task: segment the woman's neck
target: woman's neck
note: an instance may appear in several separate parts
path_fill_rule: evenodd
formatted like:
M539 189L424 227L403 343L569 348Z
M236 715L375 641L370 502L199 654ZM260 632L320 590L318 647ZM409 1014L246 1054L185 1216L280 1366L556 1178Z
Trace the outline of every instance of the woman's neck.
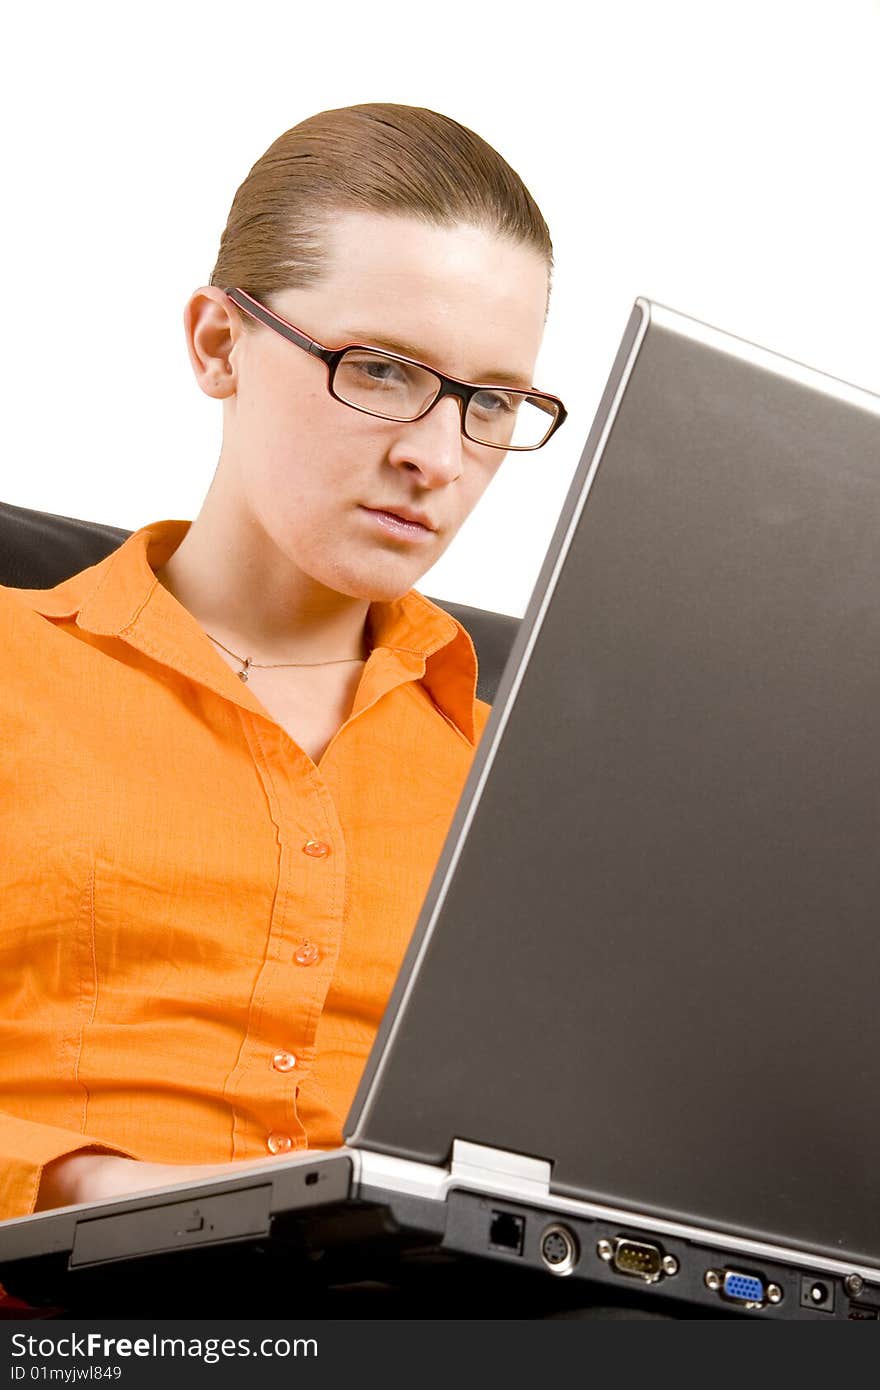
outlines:
M282 582L277 568L266 564L266 548L237 535L219 536L201 515L192 524L178 547L156 573L157 580L215 639L257 662L317 662L356 658L365 659L369 653L369 601L334 593L298 571L286 576L288 582Z

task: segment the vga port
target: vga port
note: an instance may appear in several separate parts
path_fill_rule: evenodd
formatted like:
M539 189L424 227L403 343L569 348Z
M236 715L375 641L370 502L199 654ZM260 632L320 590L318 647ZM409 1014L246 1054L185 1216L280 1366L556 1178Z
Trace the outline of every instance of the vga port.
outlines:
M720 1292L726 1300L751 1306L762 1306L766 1300L767 1290L764 1280L758 1276L734 1270L725 1270Z

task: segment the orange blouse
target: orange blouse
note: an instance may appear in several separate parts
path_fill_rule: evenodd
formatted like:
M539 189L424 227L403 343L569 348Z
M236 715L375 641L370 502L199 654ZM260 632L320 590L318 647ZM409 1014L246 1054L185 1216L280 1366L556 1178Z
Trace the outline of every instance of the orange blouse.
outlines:
M0 902L0 1220L32 1212L44 1163L87 1146L158 1163L218 1162L341 1144L344 1121L491 707L476 698L476 656L464 627L416 591L370 608L372 646L351 713L315 765L222 659L197 621L155 578L192 523L170 519L140 528L106 559L48 591L0 587Z

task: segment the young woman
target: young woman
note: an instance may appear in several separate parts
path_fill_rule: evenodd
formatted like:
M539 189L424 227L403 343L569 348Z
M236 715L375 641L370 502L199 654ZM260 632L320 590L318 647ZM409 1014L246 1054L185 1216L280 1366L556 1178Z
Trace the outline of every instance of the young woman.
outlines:
M160 521L141 528L107 559L49 591L0 589L2 641L28 658L6 667L0 711L10 737L1 764L0 858L4 908L0 937L0 1217L153 1187L308 1148L335 1146L490 708L475 697L475 653L465 629L413 588L447 548L510 451L539 449L565 418L561 401L534 387L533 372L546 321L553 256L546 224L522 181L494 149L454 120L422 108L371 103L316 114L283 134L256 163L236 193L210 282L192 294L183 313L189 355L199 389L223 403L223 444L211 487L194 522ZM535 466L526 452L511 454L515 466Z

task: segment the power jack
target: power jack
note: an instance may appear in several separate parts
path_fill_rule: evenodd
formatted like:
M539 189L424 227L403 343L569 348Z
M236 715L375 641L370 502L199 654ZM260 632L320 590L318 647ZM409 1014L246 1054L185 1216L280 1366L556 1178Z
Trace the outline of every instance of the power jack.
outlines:
M565 1225L555 1224L546 1228L541 1236L540 1249L541 1258L546 1268L556 1275L568 1275L577 1263L579 1256L578 1244L574 1233Z
M834 1306L834 1285L831 1280L809 1276L801 1277L800 1296L800 1303L801 1307L816 1309L827 1312L833 1312Z

